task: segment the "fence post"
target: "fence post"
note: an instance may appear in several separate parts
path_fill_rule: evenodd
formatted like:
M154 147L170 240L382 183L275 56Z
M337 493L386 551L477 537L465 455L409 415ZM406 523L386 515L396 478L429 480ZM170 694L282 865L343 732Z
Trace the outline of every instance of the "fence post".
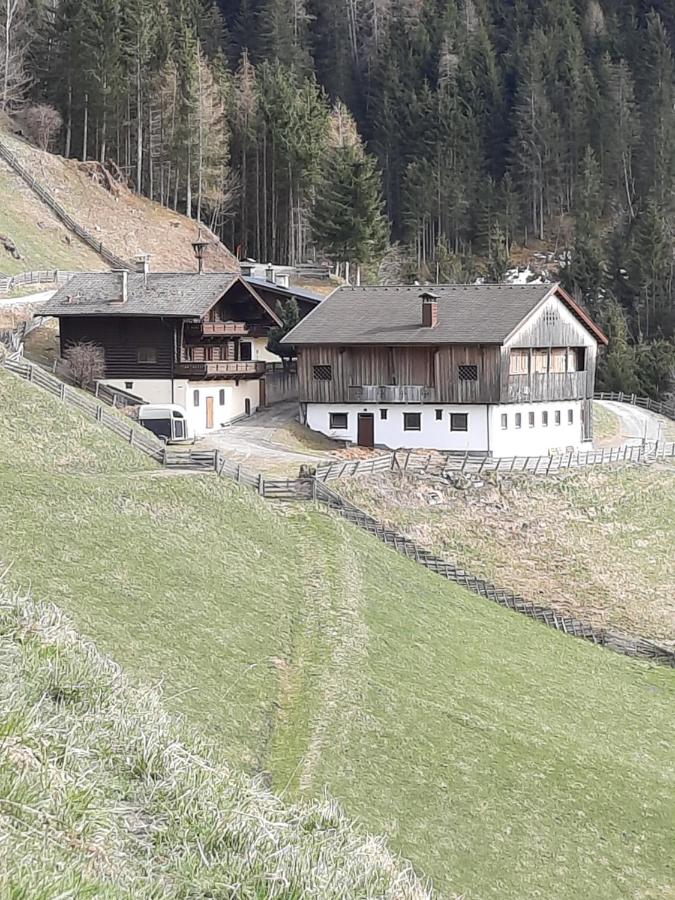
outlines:
M238 464L236 470L236 479L237 483L240 483L241 479L241 464Z
M262 473L258 473L258 494L263 497L265 493L265 486L264 479Z
M99 394L100 382L97 381L95 385L94 395L98 400Z
M66 393L66 386L64 382L61 382L60 387L60 397L61 401L65 401Z
M33 380L33 365L29 363L28 375L27 380L30 382L34 381Z
M100 423L102 420L102 407L99 405L97 405L96 410L96 421Z
M130 427L129 436L129 443L132 447L133 446L134 436L134 431L133 426Z
M214 450L214 471L218 473L219 463L219 455L220 455L218 450Z

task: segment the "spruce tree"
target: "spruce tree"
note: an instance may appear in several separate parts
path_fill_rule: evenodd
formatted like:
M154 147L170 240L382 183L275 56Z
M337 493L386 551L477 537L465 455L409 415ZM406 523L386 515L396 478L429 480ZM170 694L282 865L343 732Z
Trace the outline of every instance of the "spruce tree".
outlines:
M380 175L372 158L353 145L333 147L327 154L312 213L311 224L314 241L336 262L347 262L358 265L375 262L385 251L388 235L387 222L383 210Z

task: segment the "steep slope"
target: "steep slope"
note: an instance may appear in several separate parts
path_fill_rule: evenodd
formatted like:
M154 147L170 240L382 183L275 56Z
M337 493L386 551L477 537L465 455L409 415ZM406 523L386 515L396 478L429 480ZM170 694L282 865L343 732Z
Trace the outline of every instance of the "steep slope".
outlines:
M675 674L573 640L486 603L398 556L346 523L305 506L275 506L212 476L173 476L151 468L137 453L31 386L0 372L0 402L4 415L0 438L0 558L10 565L9 582L63 607L84 633L125 666L132 678L163 685L167 704L217 741L228 762L265 775L284 796L320 796L326 786L371 831L387 833L391 843L442 889L471 898L666 897L675 877L670 846L675 820L671 735L675 720Z
M420 900L430 896L406 865L392 856L382 841L357 832L331 799L289 807L221 762L215 749L167 717L155 691L133 689L115 666L72 631L57 610L14 598L0 584L0 893L5 897L99 897L168 898L235 896L243 900L313 896L336 900L375 897Z
M130 261L139 254L150 254L150 267L156 271L194 271L196 265L191 244L196 238L198 229L194 221L132 192L118 183L110 191L96 176L95 168L41 151L6 131L0 131L0 139L47 191L61 204L77 223L90 232L117 256ZM109 267L91 250L80 256L81 245L50 213L48 208L7 165L0 166L0 187L3 197L0 213L0 234L7 234L14 242L23 259L17 260L0 247L0 271L10 274L40 268L67 268L93 270ZM205 259L205 270L210 271L232 271L238 269L238 262L223 244L203 228L202 233L211 243ZM44 241L36 240L36 235L44 233Z

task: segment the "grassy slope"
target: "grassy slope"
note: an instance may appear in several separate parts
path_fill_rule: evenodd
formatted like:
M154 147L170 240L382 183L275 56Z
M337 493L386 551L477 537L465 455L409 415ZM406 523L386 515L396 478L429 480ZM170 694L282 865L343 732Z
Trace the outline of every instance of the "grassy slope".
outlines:
M0 234L10 237L23 258L16 260L0 245L0 272L12 275L22 272L47 268L59 268L65 270L82 270L95 271L108 268L102 259L74 236L70 235L70 243L65 239L69 232L29 191L23 183L4 163L0 161L0 195L3 199L0 209Z
M314 896L336 900L379 897L421 900L429 896L408 867L392 857L382 841L358 833L331 799L289 807L223 764L216 750L166 716L156 692L134 689L111 663L73 632L57 611L14 598L0 586L0 895L13 898L100 897L138 898L233 897L249 900Z
M594 468L559 479L535 479L519 477L487 482L482 489L458 490L442 483L389 476L373 479L346 479L340 489L357 504L472 572L519 592L529 599L570 611L601 626L638 634L675 646L675 466ZM426 497L431 491L440 494L443 502L430 506Z
M275 787L286 793L320 793L325 785L373 830L389 832L392 843L444 889L464 892L468 898L668 897L675 875L670 848L675 816L671 738L674 723L675 677L672 671L651 668L556 634L468 595L389 551L345 523L309 509L274 507L211 477L164 477L147 470L147 462L91 424L78 421L79 437L71 441L54 418L75 416L31 388L0 373L1 431L0 558L12 563L11 580L66 608L81 628L136 675L149 682L162 678L169 706L180 709L217 739L228 761L268 771ZM28 405L32 425L20 425Z

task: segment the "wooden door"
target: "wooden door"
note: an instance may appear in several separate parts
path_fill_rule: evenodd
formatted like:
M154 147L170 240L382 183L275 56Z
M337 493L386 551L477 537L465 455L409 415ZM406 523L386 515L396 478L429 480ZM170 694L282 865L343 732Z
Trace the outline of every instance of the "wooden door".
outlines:
M209 429L213 428L214 420L214 398L210 396L206 398L206 428Z
M370 447L374 447L374 415L369 413L358 413L358 425L357 442L359 446Z

